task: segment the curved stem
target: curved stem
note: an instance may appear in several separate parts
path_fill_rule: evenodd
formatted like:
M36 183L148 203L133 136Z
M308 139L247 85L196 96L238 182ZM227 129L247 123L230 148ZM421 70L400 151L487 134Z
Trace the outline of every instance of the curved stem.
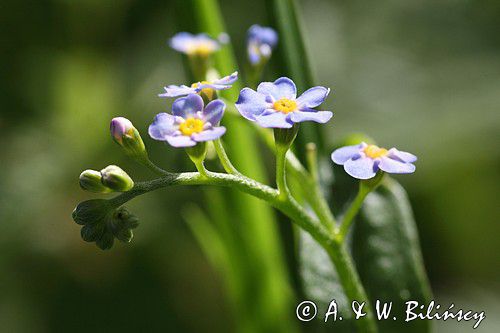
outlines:
M221 139L217 139L213 141L214 147L221 163L225 171L230 174L240 174L240 173L233 165L228 157L226 152L223 146Z
M204 165L204 164L203 160L193 160L194 165L195 163L196 168L202 177L208 177L207 170Z
M336 268L345 293L350 301L356 300L360 302L365 302L366 317L355 322L361 332L376 332L376 328L369 302L350 257L342 243L337 239L332 237L326 229L321 225L316 217L309 215L291 196L282 201L277 190L244 176L216 173L207 171L205 176L197 172L187 173L170 173L163 177L147 182L136 183L133 189L110 200L110 204L117 207L137 196L157 189L175 185L211 185L231 187L266 201L271 205L285 214L298 226L310 234L327 252Z
M290 176L295 178L306 195L305 199L311 206L320 219L321 223L323 224L333 233L337 224L334 216L329 207L329 206L321 192L321 189L311 181L313 177L304 167L292 151L288 151L286 155L286 170L290 175ZM274 149L273 133L268 129L257 126L251 126L259 135L259 136L270 149ZM230 103L227 103L229 111L227 114L241 120L241 118L238 113Z
M340 241L343 242L353 222L355 217L359 211L362 206L363 202L366 197L370 192L370 188L363 185L363 182L360 182L358 193L350 205L345 214L342 220L337 236Z
M169 174L169 172L161 168L152 162L149 158L145 158L145 159L141 161L141 164L145 166L149 169L154 173L160 175L165 175Z

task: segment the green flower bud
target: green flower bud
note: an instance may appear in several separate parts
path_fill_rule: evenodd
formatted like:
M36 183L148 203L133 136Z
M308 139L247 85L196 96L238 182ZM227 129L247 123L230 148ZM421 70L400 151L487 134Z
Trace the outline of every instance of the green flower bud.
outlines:
M128 191L133 188L134 184L133 180L128 176L128 174L119 167L115 165L111 165L101 170L101 181L103 185L115 191L120 192L124 192Z
M113 246L114 242L114 236L112 233L106 232L105 232L96 240L96 244L99 248L103 250L107 250L111 248Z
M101 238L105 231L105 227L104 229L105 224L101 224L97 225L84 225L81 230L81 236L84 241L89 242L94 242Z
M87 191L98 193L108 193L112 191L101 183L101 173L97 171L88 169L82 172L79 177L79 183L81 188Z
M89 225L98 223L104 220L113 208L110 204L108 200L100 199L95 199L82 202L75 208L72 214L73 219L77 224L84 225Z
M144 143L138 131L129 120L123 117L116 117L118 118L113 118L110 124L110 131L114 141L124 148L126 154L136 159L140 162L143 162L148 159L148 157Z
M73 213L73 218L75 222L83 226L81 230L81 236L84 241L89 242L95 242L98 247L104 250L110 249L113 246L115 238L123 242L129 243L133 237L132 229L138 227L138 221L137 217L131 214L126 208L122 207L116 209L110 204L108 200L97 199L83 202L79 204Z

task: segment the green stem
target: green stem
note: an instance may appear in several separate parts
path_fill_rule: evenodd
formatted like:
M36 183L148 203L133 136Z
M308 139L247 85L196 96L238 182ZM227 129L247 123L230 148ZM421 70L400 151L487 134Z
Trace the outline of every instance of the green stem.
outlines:
M314 181L314 176L309 173L304 167L293 152L289 150L286 154L286 164L285 168L290 177L294 177L306 195L305 199L317 215L324 226L333 233L336 225L337 225L336 220L331 210L322 193L318 183ZM275 145L273 138L273 133L268 129L257 126L251 126L259 135L259 136L269 148L274 149ZM233 116L237 119L242 119L234 108L228 101L228 106L229 112L226 114Z
M292 196L291 195L286 182L286 155L288 148L281 145L276 145L276 182L280 198L284 200Z
M141 161L141 164L145 166L149 169L154 173L158 175L165 175L169 174L169 172L161 168L152 162L149 158L146 158Z
M315 144L311 142L306 144L306 159L308 170L310 174L312 179L315 183L319 182L318 168L317 157L317 149Z
M205 178L208 177L207 171L202 160L196 160L198 161L193 161L197 169L201 176Z
M365 309L367 316L357 321L356 324L361 332L376 332L373 316L367 297L349 255L341 243L330 235L314 216L309 215L291 196L285 200L281 199L278 190L243 176L217 173L206 171L206 176L199 173L170 173L163 177L147 182L136 183L133 189L110 200L110 204L117 207L137 196L157 189L175 185L215 185L235 188L243 192L264 200L287 216L298 226L310 234L327 252L336 268L345 293L350 301L366 302Z
M226 152L223 146L221 139L217 139L213 141L214 147L221 163L225 171L230 174L236 174L236 175L240 174L239 172L233 165L228 157Z
M366 293L360 280L350 256L347 251L344 244L337 241L332 241L326 249L335 267L345 294L351 303L354 301L365 304L362 311L367 315L354 321L357 327L359 332L368 333L375 333L378 331L372 309Z
M365 186L363 182L360 182L358 192L352 203L350 205L343 217L337 236L340 241L343 242L353 222L355 217L359 211L362 206L363 202L366 197L371 191L369 187Z

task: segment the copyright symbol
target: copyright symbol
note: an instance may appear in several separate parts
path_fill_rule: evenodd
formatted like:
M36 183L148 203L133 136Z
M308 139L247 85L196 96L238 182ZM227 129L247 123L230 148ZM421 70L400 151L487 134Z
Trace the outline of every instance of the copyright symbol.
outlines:
M317 312L317 308L314 302L310 301L302 301L296 308L296 314L297 318L301 321L307 322L310 321L316 317Z

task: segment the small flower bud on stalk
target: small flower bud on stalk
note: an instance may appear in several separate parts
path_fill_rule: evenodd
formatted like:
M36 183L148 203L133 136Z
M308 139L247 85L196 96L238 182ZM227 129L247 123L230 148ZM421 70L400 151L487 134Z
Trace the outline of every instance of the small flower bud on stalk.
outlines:
M108 187L104 186L101 180L102 177L100 172L95 170L89 170L91 169L83 171L80 175L79 180L80 187L85 190L96 193L108 193L112 191Z
M88 200L81 203L73 210L72 216L75 222L80 225L95 224L106 218L106 217L113 208L110 204L108 200L100 199L91 199L93 200Z
M120 192L124 192L128 191L133 188L134 184L133 180L128 176L128 174L119 167L114 165L110 165L101 171L102 181L103 185L115 191Z
M145 161L148 161L148 157L144 143L138 131L129 120L123 117L117 117L112 119L110 126L110 131L114 141L124 148L125 152L130 156L137 160L141 163L145 163Z

